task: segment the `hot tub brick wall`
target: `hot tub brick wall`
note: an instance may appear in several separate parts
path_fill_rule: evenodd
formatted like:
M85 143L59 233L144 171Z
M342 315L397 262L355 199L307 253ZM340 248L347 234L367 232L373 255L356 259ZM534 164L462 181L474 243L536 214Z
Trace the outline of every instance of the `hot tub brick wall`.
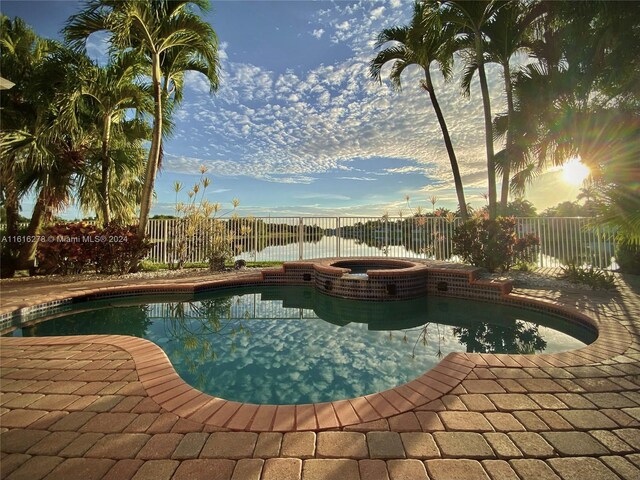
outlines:
M445 272L439 271L429 271L427 283L427 294L442 296L459 297L484 300L501 300L503 296L504 288L502 283L485 283L478 281L473 281L473 273L462 271ZM446 283L446 291L439 289L437 285L442 282Z
M424 274L411 277L397 277L393 275L369 277L369 279L347 278L331 273L317 272L315 279L316 288L323 293L337 297L383 301L384 300L398 300L414 298L424 294L426 290L426 278Z
M379 301L410 299L425 294L496 301L500 300L511 289L504 287L502 283L489 282L482 280L475 280L475 270L458 268L451 270L439 268L431 269L420 264L410 268L397 270L387 274L380 271L373 270L367 279L342 278L343 274L349 270L331 266L326 259L320 263L312 262L286 262L281 269L263 271L264 283L270 285L297 285L314 284L319 291L331 296ZM372 266L388 266L394 265L392 260L375 259L371 261ZM439 282L447 282L447 291L438 290ZM390 284L396 292L390 295L389 289Z
M263 276L263 283L270 285L296 285L313 284L315 274L313 264L309 263L296 262L292 264L285 263L281 269L275 270L265 270L262 272ZM305 280L305 275L307 275L310 280Z

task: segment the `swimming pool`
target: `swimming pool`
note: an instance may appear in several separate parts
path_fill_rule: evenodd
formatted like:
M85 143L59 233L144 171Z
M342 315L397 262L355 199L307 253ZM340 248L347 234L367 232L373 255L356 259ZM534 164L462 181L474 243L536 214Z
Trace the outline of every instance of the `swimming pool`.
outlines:
M510 353L551 353L579 348L595 340L595 330L550 315L511 306L459 299L432 296L393 302L367 302L330 297L311 287L293 286L263 287L223 289L194 295L156 296L114 298L62 306L42 317L26 319L35 326L13 331L13 335L36 335L121 334L138 336L153 341L165 351L179 375L189 384L207 393L230 400L263 404L298 404L344 399L385 390L412 380L437 364L443 355L456 351Z

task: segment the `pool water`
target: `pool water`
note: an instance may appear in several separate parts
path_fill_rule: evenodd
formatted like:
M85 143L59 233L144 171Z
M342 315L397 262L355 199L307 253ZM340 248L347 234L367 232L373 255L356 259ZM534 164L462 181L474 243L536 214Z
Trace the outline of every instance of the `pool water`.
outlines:
M365 302L328 297L309 287L254 287L230 289L200 294L167 297L152 296L102 300L60 307L32 327L14 330L13 336L34 335L120 334L137 336L153 341L164 350L178 373L187 383L207 393L230 400L263 404L295 404L338 400L381 391L410 381L436 365L443 356L454 351L509 353L557 352L578 348L596 339L594 331L549 315L508 306L458 299L430 296L407 301L383 302Z

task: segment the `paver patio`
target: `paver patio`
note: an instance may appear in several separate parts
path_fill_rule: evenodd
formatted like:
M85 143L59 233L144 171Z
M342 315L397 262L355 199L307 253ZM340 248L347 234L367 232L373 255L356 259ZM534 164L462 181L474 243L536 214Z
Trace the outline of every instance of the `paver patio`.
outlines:
M515 289L515 293L572 306L599 322L601 334L598 347L573 355L543 356L513 356L461 354L440 370L444 384L431 401L415 405L415 390L400 391L400 398L384 397L377 400L328 404L311 408L274 409L269 415L233 402L199 404L199 395L181 387L174 374L156 359L153 349L137 348L139 340L123 341L121 337L1 338L0 477L8 479L147 479L293 480L508 479L640 479L640 300L637 280L616 275L618 289L615 293L581 290L549 290ZM2 312L65 297L69 292L138 285L141 281L122 279L75 284L39 279L2 283ZM201 277L153 280L158 286L209 281ZM226 277L252 276L253 272L233 273ZM411 408L394 409L398 402L409 403ZM329 422L335 428L320 429ZM282 418L282 429L274 428Z

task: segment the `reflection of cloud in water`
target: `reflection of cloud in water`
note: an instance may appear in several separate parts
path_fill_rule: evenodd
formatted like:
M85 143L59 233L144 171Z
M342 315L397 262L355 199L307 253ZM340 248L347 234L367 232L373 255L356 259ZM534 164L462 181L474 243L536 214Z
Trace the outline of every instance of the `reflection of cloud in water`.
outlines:
M188 383L211 394L234 400L258 403L304 403L342 399L381 391L414 379L439 362L438 352L445 354L466 349L453 334L451 326L429 324L426 346L420 340L420 328L413 328L405 331L369 330L366 323L352 323L342 326L319 320L311 310L283 307L283 300L259 300L260 294L236 296L229 314L233 317L235 312L251 312L255 318L228 319L228 313L219 316L226 332L235 329L236 335L208 334L206 337L216 355L215 359L203 355L199 348L188 350L175 338L167 338L167 320L154 321L146 337L161 344L179 373ZM429 310L435 305L436 309L425 314L425 321L436 322L453 321L456 308L462 312L460 319L468 319L469 305L455 306L455 299L451 304L441 305L440 300L431 299ZM560 344L567 336L550 330L550 337ZM391 312L388 316L393 325L404 320ZM259 299L249 308L236 300ZM189 366L198 365L201 373L190 373ZM483 313L490 314L488 305L482 303ZM192 321L188 324L193 331L199 321ZM378 319L370 328L381 328ZM252 334L242 333L241 326ZM268 298L275 297L272 291Z
M340 327L312 318L292 320L246 320L243 325L253 334L249 337L238 334L235 351L229 348L229 338L211 335L212 349L216 352L217 360L203 359L196 362L209 377L204 386L198 385L197 377L187 371L180 371L180 366L191 363L180 358L185 354L197 357L200 351L186 351L174 341L165 343L163 347L185 381L197 387L203 387L209 393L229 399L261 403L294 403L317 402L357 396L387 389L415 378L438 361L432 348L419 348L415 360L410 357L417 333L406 343L388 339L388 332L367 330L367 324L352 324Z

